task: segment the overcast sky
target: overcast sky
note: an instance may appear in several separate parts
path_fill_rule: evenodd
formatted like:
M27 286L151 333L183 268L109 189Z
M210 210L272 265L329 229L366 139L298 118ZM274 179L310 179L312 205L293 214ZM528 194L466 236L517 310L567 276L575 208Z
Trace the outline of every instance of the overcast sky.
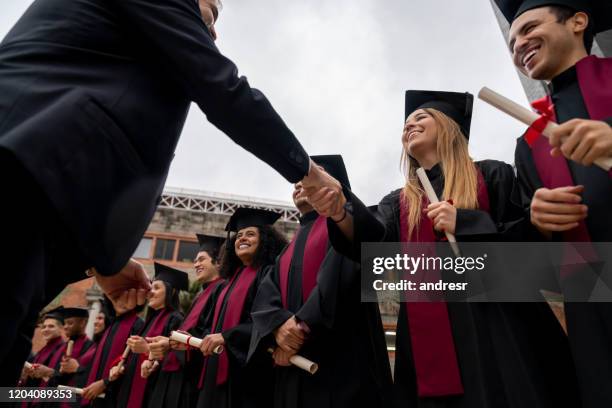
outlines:
M332 0L224 0L224 6L216 27L219 38L216 44L224 54L234 61L253 87L262 90L310 154L341 153L344 157L353 189L368 204L377 203L384 194L404 184L399 168L404 90L409 89L426 89L476 92L485 85L525 105L527 100L513 66L489 0L427 0ZM289 201L291 186L279 175L233 143L223 134L207 122L205 116L193 105L183 132L166 186L188 188ZM515 139L524 130L522 126L476 99L469 150L474 159L491 158L512 163ZM31 2L27 0L5 0L0 3L0 36L4 36Z

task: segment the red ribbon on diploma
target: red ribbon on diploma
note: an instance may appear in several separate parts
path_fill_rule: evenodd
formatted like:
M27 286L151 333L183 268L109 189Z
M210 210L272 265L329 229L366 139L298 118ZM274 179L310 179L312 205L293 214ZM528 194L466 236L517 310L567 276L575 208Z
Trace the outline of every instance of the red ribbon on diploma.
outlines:
M535 121L532 124L527 130L524 137L529 146L532 147L534 142L541 136L549 121L555 121L554 105L552 103L550 96L546 96L532 102L531 105L541 116Z

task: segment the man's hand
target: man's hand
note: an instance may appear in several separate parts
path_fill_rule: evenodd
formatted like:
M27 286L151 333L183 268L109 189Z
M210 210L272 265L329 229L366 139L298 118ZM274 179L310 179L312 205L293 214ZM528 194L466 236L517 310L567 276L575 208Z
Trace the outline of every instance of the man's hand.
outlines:
M169 339L168 337L160 336L155 337L147 337L146 340L149 344L148 343L149 351L149 355L150 359L159 360L163 360L170 348Z
M149 278L144 269L143 265L131 258L124 268L116 274L111 276L105 276L98 274L94 269L94 275L98 284L102 290L116 306L123 310L130 310L145 303L147 295L151 288Z
M299 327L295 317L291 317L274 331L275 340L280 349L284 350L286 352L295 354L303 345L305 337L303 330Z
M59 368L60 373L64 374L68 374L75 373L78 369L79 368L79 364L77 360L73 358L63 356L61 361L60 364L60 370Z
M206 356L210 356L214 353L214 349L220 345L224 345L225 341L221 333L216 333L214 334L209 334L204 338L200 347L201 352Z
M103 379L96 381L91 384L83 389L83 393L82 397L87 400L92 401L99 395L103 393L106 388Z
M128 338L126 343L130 348L131 352L137 354L146 353L150 352L148 342L142 337L133 335Z
M577 227L580 221L586 219L588 212L588 206L581 204L582 199L581 194L584 188L583 186L569 186L553 189L541 188L535 191L531 204L531 223L544 233L567 231Z
M344 211L344 206L346 199L342 191L342 184L313 162L309 173L302 181L303 192L299 195L306 197L311 205L320 215L337 219L342 218Z
M447 201L441 201L441 202L429 204L427 208L423 210L431 221L436 231L447 232L451 234L455 234L457 211L456 207Z
M275 365L280 366L290 366L291 364L289 360L289 358L296 354L295 352L288 352L284 350L279 347L276 347L272 355Z
M581 119L573 119L560 125L551 132L551 136L548 143L554 148L550 151L552 156L557 156L562 155L569 159L586 166L592 165L597 159L611 157L612 155L612 127L607 122Z

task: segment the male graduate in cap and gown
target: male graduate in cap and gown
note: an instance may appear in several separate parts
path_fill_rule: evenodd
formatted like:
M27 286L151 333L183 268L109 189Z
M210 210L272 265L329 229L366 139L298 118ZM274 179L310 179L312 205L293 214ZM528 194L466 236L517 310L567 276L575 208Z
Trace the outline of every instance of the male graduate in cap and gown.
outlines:
M94 342L86 336L85 330L89 316L88 310L84 308L74 307L62 309L62 313L64 320L64 333L69 340L55 353L54 360L57 360L53 366L56 372L53 378L49 381L48 386L53 387L60 385L66 385L81 388L86 380L84 369L81 368L80 363L83 356L85 356L94 345ZM61 407L80 406L79 402L65 403L60 404ZM44 405L48 406L49 402Z
M507 408L572 406L576 400L574 373L567 340L556 318L545 302L521 304L452 302L446 297L426 302L410 299L401 303L397 325L394 389L394 405L398 407L441 408ZM440 91L410 90L405 94L405 121L401 140L406 179L404 187L395 190L382 198L374 215L345 185L339 201L330 203L318 193L309 194L309 199L315 208L328 216L328 229L333 247L358 261L362 242L402 242L409 251L411 244L441 242L446 231L454 234L459 242L501 240L522 222L522 209L513 205L509 199L514 188L514 174L511 165L494 160L472 161L468 149L473 100L472 94ZM419 167L424 169L440 202L430 204L415 173Z
M376 303L361 303L360 270L359 265L338 253L329 244L326 218L318 215L302 195L301 183L296 183L293 195L293 201L301 214L299 231L277 259L274 267L261 284L252 311L254 326L250 352L275 348L273 356L275 364L274 408L338 408L359 406L378 407L387 406L385 399L390 397L392 379L380 313ZM311 156L311 159L346 186L350 186L342 156L338 155ZM313 375L290 364L288 359L296 353L319 364L319 370Z
M149 345L151 356L156 359L163 360L162 371L156 383L150 400L149 407L193 407L197 401L198 393L198 383L203 361L203 355L197 350L187 350L187 346L168 339L168 337L158 336ZM219 275L219 266L218 262L219 250L218 240L201 234L197 234L199 249L194 260L194 268L196 272L196 279L202 286L200 291L195 298L187 315L177 330L199 338L203 337L203 333L197 330L198 321L202 318L207 307L212 307L212 295L218 286L223 284L224 280Z
M45 341L45 345L33 356L27 361L32 365L28 368L24 367L19 385L30 387L40 387L46 382L43 378L50 379L54 374L53 368L57 363L57 361L52 361L57 352L65 343L63 337L63 307L59 306L45 314L40 327L42 336Z
M179 310L179 292L188 290L189 282L187 273L160 263L154 262L155 275L152 281L152 289L148 301L148 308L144 326L140 334L131 336L127 341L130 351L127 361L118 374L124 377L119 390L117 400L117 407L138 408L148 406L157 380L160 375L167 376L168 372L160 373L159 366L161 362L151 358L148 342L159 336L169 337L171 331L176 330L180 325L183 319L183 315Z
M547 96L532 105L546 118L561 124L548 140L533 126L517 142L515 160L521 192L522 205L530 214L531 223L541 232L543 237L554 241L583 242L612 241L612 171L608 172L593 164L594 160L612 156L612 59L589 55L595 34L612 28L612 2L589 0L541 0L511 1L497 0L498 5L511 24L508 41L515 66L524 74L533 79L546 81ZM576 287L576 283L590 280L587 275L595 277L586 267L571 274L562 274L562 285L566 298L565 311L568 334L576 367L584 407L612 407L612 303L581 303L589 298L591 286ZM587 261L598 259L585 254Z
M226 227L228 238L225 242L220 268L221 276L228 282L223 286L218 286L213 298L212 308L205 312L206 316L202 323L208 334L204 338L200 349L206 358L199 379L200 391L197 406L204 408L213 407L218 408L269 407L272 399L272 357L266 352L260 353L247 362L253 324L251 314L253 303L260 284L278 255L286 244L286 239L272 226L281 215L267 210L241 207L237 209L231 217ZM223 345L223 351L219 354L214 353L215 348Z

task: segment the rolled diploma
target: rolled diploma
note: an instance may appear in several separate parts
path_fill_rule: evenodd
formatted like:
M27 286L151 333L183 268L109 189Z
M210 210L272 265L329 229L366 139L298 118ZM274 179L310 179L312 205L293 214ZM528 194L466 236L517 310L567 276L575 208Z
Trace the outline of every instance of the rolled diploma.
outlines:
M170 335L170 339L187 345L199 349L203 340L199 338L195 337L176 331L172 331ZM221 354L224 350L223 345L219 345L212 351L216 354Z
M130 350L129 346L126 346L122 355L120 362L119 361L118 366L119 368L123 367L124 364L130 351Z
M74 341L73 340L69 340L67 344L67 346L65 354L66 357L70 357L72 353L74 345Z
M297 354L290 357L289 360L290 363L295 366L310 373L311 375L315 374L318 370L318 364L307 359ZM274 353L274 348L268 348L268 353Z
M58 389L71 390L76 394L78 395L82 395L83 394L83 390L82 388L74 387L63 385L58 385L57 387ZM98 395L97 398L105 398L105 394L103 393L102 393Z
M484 87L478 92L478 97L489 104L526 125L530 126L539 118L538 114L501 95L486 87ZM595 161L595 164L608 172L612 166L612 157L608 157L606 158L601 158ZM549 120L542 134L546 137L550 137L550 132L560 125Z
M423 168L418 168L416 171L418 177L425 191L428 198L431 203L438 203L439 200ZM460 253L455 236L450 233L445 231L445 235L452 249L455 256L459 257Z

